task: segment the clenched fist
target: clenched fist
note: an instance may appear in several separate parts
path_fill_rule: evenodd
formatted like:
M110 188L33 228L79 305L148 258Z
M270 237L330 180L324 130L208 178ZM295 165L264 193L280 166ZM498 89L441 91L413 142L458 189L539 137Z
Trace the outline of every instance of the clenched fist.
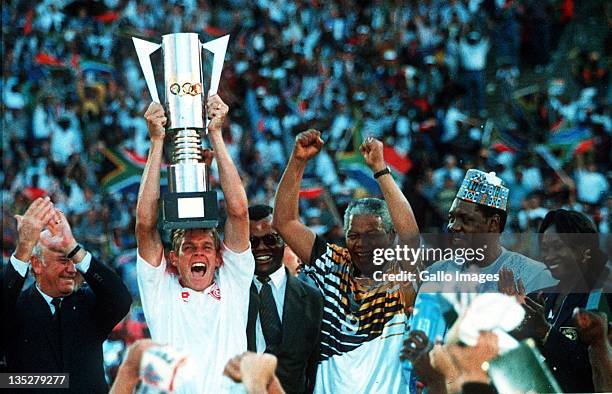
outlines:
M206 110L207 116L210 121L208 128L208 132L220 132L221 130L227 114L229 112L229 108L221 99L218 95L213 95L207 99L206 106Z
M154 102L152 102L149 106L144 115L146 121L149 134L151 140L163 140L165 136L165 128L167 121L164 110L161 104Z
M321 138L321 134L318 130L310 129L309 130L302 132L296 136L296 140L293 152L293 157L301 161L308 161L313 157L320 151L323 146L324 142Z
M368 137L362 144L359 149L365 160L367 165L374 173L378 172L382 170L386 167L383 154L383 143L380 141L372 137Z

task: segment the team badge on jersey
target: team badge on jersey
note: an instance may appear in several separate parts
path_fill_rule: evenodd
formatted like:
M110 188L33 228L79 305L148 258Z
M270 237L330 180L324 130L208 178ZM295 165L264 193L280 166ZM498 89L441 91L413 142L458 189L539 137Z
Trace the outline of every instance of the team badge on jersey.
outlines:
M210 297L211 296L218 301L219 301L221 297L220 290L216 282L214 282L209 293Z

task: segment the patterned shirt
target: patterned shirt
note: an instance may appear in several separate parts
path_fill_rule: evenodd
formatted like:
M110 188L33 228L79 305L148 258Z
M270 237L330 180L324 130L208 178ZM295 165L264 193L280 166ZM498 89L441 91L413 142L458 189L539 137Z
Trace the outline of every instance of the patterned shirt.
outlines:
M414 286L409 282L384 282L366 278L354 278L355 270L347 249L328 243L317 236L311 253L310 274L324 297L324 307L321 332L320 364L318 368L315 393L394 393L407 391L407 384L402 377L399 356L402 345L402 339L408 319L408 307L413 305L415 296ZM399 271L399 266L394 262L385 272Z

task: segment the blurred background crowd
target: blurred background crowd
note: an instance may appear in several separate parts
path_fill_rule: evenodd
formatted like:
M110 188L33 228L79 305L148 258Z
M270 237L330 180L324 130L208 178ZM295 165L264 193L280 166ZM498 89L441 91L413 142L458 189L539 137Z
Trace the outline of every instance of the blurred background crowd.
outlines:
M561 207L585 212L603 233L609 233L612 204L610 189L611 123L609 90L612 11L610 3L594 0L512 0L332 1L230 0L226 2L199 0L12 1L2 7L3 60L2 79L2 184L3 256L5 263L16 245L16 226L12 215L23 210L37 196L48 195L69 217L78 241L120 270L126 283L136 293L134 219L137 187L148 149L146 124L142 114L151 100L130 38L135 36L159 43L164 33L198 32L203 43L225 34L231 34L219 94L231 108L224 132L231 153L240 170L251 203L271 204L296 133L312 127L322 131L326 146L309 168L301 201L305 223L334 243L344 243L340 216L351 199L380 193L356 148L369 134L385 141L385 156L412 205L422 232L443 232L447 213L467 168L495 171L510 188L509 232L534 232L549 209ZM146 334L141 310L136 306L108 346L119 348Z

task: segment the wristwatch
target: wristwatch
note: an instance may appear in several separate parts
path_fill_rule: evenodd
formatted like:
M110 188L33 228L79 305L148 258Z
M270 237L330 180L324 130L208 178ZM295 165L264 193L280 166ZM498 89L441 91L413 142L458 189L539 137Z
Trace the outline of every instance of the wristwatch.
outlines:
M387 166L382 170L377 172L372 176L376 179L377 179L382 176L386 174L391 174L391 171L389 167Z
M66 256L66 258L71 259L79 252L82 248L80 244L77 244Z

